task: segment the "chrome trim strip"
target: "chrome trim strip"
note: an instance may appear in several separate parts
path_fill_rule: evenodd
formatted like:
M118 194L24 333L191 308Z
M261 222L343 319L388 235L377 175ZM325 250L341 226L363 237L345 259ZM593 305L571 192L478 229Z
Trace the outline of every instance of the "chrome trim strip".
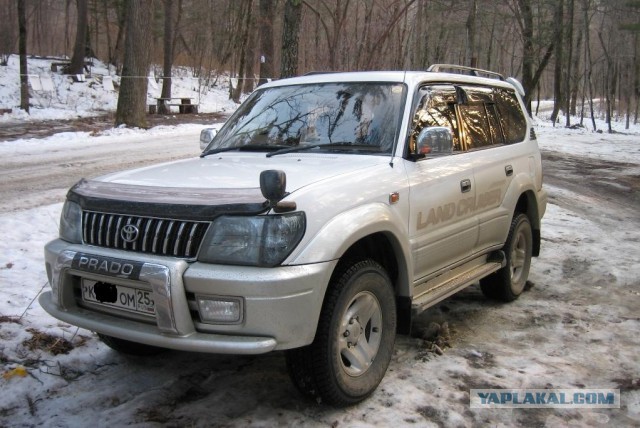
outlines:
M64 275L64 271L71 268L73 259L76 253L75 251L65 250L59 254L53 267L51 284L53 301L63 309L67 309L64 303L63 294L63 288L60 286L62 282L62 275Z

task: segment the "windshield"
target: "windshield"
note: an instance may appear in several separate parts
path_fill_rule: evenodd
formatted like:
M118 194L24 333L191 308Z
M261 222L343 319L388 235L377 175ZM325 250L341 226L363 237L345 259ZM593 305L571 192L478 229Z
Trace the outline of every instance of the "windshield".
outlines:
M391 154L400 121L401 107L404 96L404 86L399 83L351 83L347 82L299 85L259 89L247 99L216 136L205 152L227 150L235 148L264 146L265 151L314 145L313 150L343 150L372 152L378 154Z

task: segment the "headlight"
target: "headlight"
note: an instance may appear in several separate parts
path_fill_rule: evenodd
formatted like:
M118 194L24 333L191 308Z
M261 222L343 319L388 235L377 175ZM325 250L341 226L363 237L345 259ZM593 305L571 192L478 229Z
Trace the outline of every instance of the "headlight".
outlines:
M301 240L305 230L305 218L304 213L299 212L283 215L273 215L246 217L240 216L221 216L214 221L204 239L199 255L199 261L210 263L270 267L280 264L293 250Z
M82 243L82 211L79 205L73 202L67 200L63 207L61 215L59 233L60 238L71 243Z

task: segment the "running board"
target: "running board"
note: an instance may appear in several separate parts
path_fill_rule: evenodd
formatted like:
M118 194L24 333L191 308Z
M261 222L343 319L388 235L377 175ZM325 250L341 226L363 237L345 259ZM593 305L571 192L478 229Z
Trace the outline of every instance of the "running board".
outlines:
M505 263L504 258L499 261L499 257L489 257L486 263L482 264L462 273L439 284L435 285L420 295L415 297L412 303L412 314L416 315L446 298L492 273L497 271L503 267Z

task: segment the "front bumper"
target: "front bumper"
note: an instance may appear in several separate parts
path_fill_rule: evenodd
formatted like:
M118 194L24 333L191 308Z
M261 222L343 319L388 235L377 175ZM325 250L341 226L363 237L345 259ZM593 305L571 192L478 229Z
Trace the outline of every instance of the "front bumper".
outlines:
M40 304L49 314L65 322L103 334L148 345L187 351L234 354L258 354L280 349L287 349L305 346L313 341L325 290L336 262L330 262L299 266L287 266L268 268L211 265L197 262L189 264L182 260L109 249L70 244L61 240L54 240L45 246L45 262L52 290L41 295ZM155 316L132 315L116 309L93 307L84 303L78 293L78 287L83 278L146 289L152 292L156 310ZM242 320L236 324L207 324L200 320L193 299L195 295L241 298L243 303ZM140 266L139 275L132 279L117 274L79 266L72 261L79 254L132 262Z

